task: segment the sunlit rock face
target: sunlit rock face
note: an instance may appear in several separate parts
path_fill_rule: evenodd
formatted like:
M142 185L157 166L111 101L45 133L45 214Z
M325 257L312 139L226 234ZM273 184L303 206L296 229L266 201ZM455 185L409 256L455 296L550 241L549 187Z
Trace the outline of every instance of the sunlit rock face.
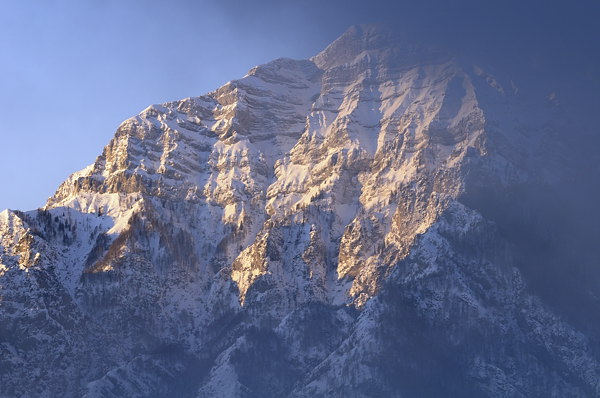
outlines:
M598 229L597 192L597 170L590 173L575 144L586 132L569 130L569 121L554 100L521 92L510 77L492 74L484 65L469 63L435 46L402 42L376 26L356 26L310 60L279 59L251 70L247 75L203 96L152 106L122 124L95 163L66 180L43 209L30 212L0 212L0 396L152 397L158 396L206 397L419 396L530 397L600 396L599 272L593 267L599 245L592 245Z

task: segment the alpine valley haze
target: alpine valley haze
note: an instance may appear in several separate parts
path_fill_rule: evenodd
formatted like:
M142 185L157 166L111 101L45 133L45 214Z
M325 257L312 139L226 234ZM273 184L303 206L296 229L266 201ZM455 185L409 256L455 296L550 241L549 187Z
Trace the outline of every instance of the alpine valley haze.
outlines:
M354 26L317 55L307 60L276 59L205 95L152 106L122 123L95 163L69 177L41 209L28 212L6 210L0 213L0 397L600 397L600 308L598 156L592 137L599 115L578 116L581 106L535 85L522 87L508 72L435 46L401 39L375 25Z

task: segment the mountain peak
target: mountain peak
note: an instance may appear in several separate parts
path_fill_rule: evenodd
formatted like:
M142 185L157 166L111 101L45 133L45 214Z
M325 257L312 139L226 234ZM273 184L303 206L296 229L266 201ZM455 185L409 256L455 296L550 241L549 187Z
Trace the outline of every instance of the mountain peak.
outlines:
M564 278L585 273L576 265L599 257L588 237L600 235L592 226L584 237L563 220L574 202L557 200L571 191L558 184L558 194L529 188L566 180L566 162L575 157L564 141L573 139L573 125L562 124L570 134L556 135L555 108L546 101L534 107L505 92L503 83L481 68L465 68L439 48L411 40L379 25L355 25L312 60L279 59L251 70L247 75L203 96L152 106L124 122L93 165L71 176L42 210L30 212L4 211L0 221L0 396L179 396L183 397L466 396L600 396L600 358L588 342L596 336L552 312L546 291L574 297L586 280ZM599 319L597 277L589 279L588 319ZM546 286L529 288L526 277L539 271ZM588 209L597 208L591 196Z
M450 54L436 46L416 41L411 41L391 28L380 24L362 24L352 26L338 38L312 59L321 69L330 69L344 64L351 63L364 54L368 54L377 57L384 63L402 64L429 63L433 59L447 58Z

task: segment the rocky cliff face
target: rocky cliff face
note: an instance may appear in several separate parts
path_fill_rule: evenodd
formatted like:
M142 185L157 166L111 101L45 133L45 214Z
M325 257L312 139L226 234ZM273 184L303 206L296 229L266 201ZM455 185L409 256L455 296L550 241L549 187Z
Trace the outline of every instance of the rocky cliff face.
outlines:
M399 42L377 27L361 26L352 28L313 59L301 61L282 59L252 69L246 76L204 96L150 107L122 124L95 163L66 180L43 209L31 212L3 211L0 220L0 396L129 396L251 397L280 396L448 396L531 397L600 396L599 314L597 271L593 266L593 221L579 235L556 220L556 207L587 209L597 193L593 188L580 205L560 187L579 176L575 191L597 178L597 171L584 174L569 125L554 100L523 96L513 82L434 47ZM573 300L552 299L556 287Z

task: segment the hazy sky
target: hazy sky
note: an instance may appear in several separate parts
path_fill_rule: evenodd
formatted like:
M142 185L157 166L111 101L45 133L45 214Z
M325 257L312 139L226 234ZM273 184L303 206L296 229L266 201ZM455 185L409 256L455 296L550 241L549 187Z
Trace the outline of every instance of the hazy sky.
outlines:
M491 58L545 66L551 62L555 70L593 75L598 62L600 30L595 26L600 15L597 0L563 1L458 1L444 0L396 1L374 0L369 1L201 0L138 1L124 0L0 0L0 210L6 208L29 210L41 206L67 176L93 162L108 142L119 124L151 104L203 94L245 74L251 67L278 57L306 58L314 55L351 25L357 23L385 22L409 37L442 42L456 51L488 54Z

